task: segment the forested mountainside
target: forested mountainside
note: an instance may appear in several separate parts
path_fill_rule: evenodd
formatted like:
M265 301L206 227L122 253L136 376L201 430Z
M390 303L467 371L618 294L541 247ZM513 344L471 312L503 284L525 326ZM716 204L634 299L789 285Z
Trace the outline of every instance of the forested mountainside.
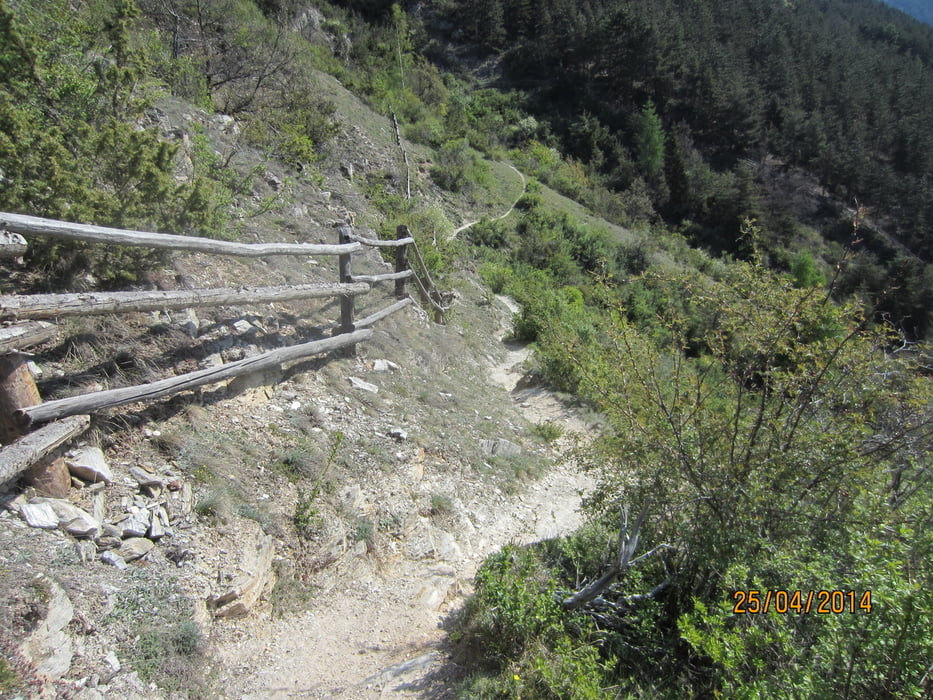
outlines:
M522 91L526 108L547 124L562 148L614 191L623 191L643 179L656 210L697 244L740 256L739 223L745 215L765 221L765 246L778 254L794 236L791 207L761 208L762 181L753 182L748 163L772 154L783 164L800 166L817 177L838 202L854 207L856 201L874 208L893 240L863 247L839 290L867 292L880 300L886 287L900 290L880 303L889 317L900 317L911 333L923 336L929 328L933 201L933 136L928 121L933 109L933 29L873 0L781 3L768 0L731 0L723 2L592 0L588 2L486 0L443 5L455 35L464 35L492 55L502 56L503 82ZM823 235L846 245L848 232L829 229ZM732 174L727 184L715 175Z
M923 0L883 0L889 5L896 8L929 25L933 25L933 7L928 3Z
M463 697L928 697L933 689L933 556L933 390L929 339L933 328L931 28L869 0L500 0L424 2L265 0L0 0L0 209L92 223L224 237L312 237L307 209L287 197L295 182L320 200L323 222L340 209L335 192L359 205L363 227L394 238L398 223L409 226L437 283L472 290L474 319L502 293L518 304L511 339L534 343L534 373L593 412L577 458L599 482L584 504L589 525L572 536L501 550L476 575L476 595L451 625L468 677ZM163 261L118 248L32 243L24 263L0 260L0 291L147 286ZM283 458L301 496L275 532L306 552L318 506L337 506L321 484L331 461L313 432ZM399 394L454 422L465 386L447 386L438 404L430 382L399 387ZM160 449L193 479L212 477L177 444L163 439ZM470 302L454 294L450 321L459 337L487 341L460 311ZM134 428L128 423L105 437L116 445ZM482 460L461 470L478 478L490 465ZM536 429L553 440L562 426L543 424ZM164 122L166 99L178 117L174 126ZM98 343L97 332L67 331Z

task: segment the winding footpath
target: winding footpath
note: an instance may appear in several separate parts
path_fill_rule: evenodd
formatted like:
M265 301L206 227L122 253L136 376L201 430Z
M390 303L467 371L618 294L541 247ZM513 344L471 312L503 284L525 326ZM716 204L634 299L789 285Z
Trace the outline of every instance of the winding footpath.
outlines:
M581 499L595 485L569 458L576 439L584 434L587 426L543 387L517 388L529 348L507 344L505 358L488 369L489 382L502 387L531 422L556 421L567 431L554 445L554 465L544 477L527 485L521 492L507 496L485 488L478 482L471 490L475 495L465 507L459 524L448 532L435 531L436 550L427 556L399 556L376 567L364 565L367 556L350 558L334 567L332 585L318 592L312 609L285 619L252 619L243 622L236 638L226 640L216 651L228 700L279 698L451 698L463 672L453 659L445 628L451 624L471 591L473 577L484 558L507 543L529 543L571 532L582 524ZM496 300L514 314L517 307L505 296Z
M489 220L494 221L498 221L505 218L514 211L516 205L525 194L527 186L527 180L523 173L517 169L513 164L505 164L511 169L521 178L522 186L522 191L505 213L504 213ZM479 223L481 220L475 220L464 224L457 228L450 234L449 239L454 239L462 232Z

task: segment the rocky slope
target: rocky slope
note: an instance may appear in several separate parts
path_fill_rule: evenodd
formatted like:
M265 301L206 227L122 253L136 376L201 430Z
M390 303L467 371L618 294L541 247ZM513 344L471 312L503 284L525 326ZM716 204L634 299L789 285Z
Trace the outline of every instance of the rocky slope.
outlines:
M0 647L9 661L0 685L7 696L93 698L230 697L371 697L386 693L437 697L451 688L457 672L444 647L445 629L469 588L471 577L484 555L505 543L550 537L577 525L580 495L590 484L565 457L585 424L539 386L516 389L528 352L501 344L514 308L489 294L466 265L443 281L455 294L447 325L433 324L424 310L414 306L379 323L372 338L352 358L327 357L146 406L130 406L99 417L70 457L76 462L96 453L96 475L83 471L67 503L35 500L35 494L8 487L0 511ZM330 333L337 306L294 304L167 314L139 314L69 323L34 357L43 396L85 392L106 384L133 383L231 360ZM251 195L236 204L251 215L240 223L241 239L331 241L335 222L378 222L363 193L368 181L401 182L392 128L327 77L321 78L339 106L344 127L315 178L301 176L253 152L240 141L235 122L168 100L148 114L149 124L182 143L179 178L191 169L192 133L206 133L211 145L235 169L257 173ZM152 276L156 288L199 287L261 279L265 285L333 280L333 261L264 260L254 264L180 255ZM416 174L419 195L445 209L451 220L471 220L488 205L444 196ZM569 431L554 445L545 444L533 428L544 421L561 421ZM359 261L358 272L382 271L384 262L371 252ZM362 314L384 306L390 298L380 291L364 299ZM250 207L272 197L276 206L263 214Z

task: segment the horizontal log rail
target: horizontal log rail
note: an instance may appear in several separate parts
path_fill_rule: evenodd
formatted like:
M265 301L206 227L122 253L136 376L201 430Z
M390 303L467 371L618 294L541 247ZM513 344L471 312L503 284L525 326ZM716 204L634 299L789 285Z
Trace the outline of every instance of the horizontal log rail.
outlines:
M18 439L9 445L0 448L0 485L17 476L70 440L84 432L90 426L90 417L86 415L75 415L60 421L48 424Z
M255 288L217 288L170 291L100 292L72 294L11 295L0 296L0 320L9 318L22 319L53 318L80 315L93 315L197 307L280 302L304 299L355 296L368 293L372 288L364 282L347 284L333 283Z
M17 410L15 414L16 419L27 426L78 414L89 413L130 403L149 401L230 378L271 368L288 362L331 351L362 342L370 337L373 331L369 328L324 339L278 349L260 355L219 366L137 386L100 391L74 397L60 399Z
M57 333L57 325L42 321L31 321L0 328L0 354L28 348L54 338Z
M401 300L354 323L356 328L365 328L370 326L390 315L412 304L413 300L410 297L405 299Z
M405 279L412 277L414 273L411 269L393 273L388 273L376 275L351 275L350 279L354 282L379 283L377 282Z
M358 235L348 226L339 227L337 244L269 243L252 244L66 222L0 211L0 260L20 258L27 252L28 238L45 237L95 243L257 258L280 255L308 256L337 255L338 282L272 287L234 287L202 289L22 295L12 294L0 295L0 333L0 361L11 366L0 374L0 422L6 432L0 440L11 443L0 449L0 484L24 472L28 479L48 477L62 463L55 451L88 428L88 414L126 404L146 402L324 353L339 351L340 355L353 355L355 346L371 337L373 324L415 303L405 292L406 279L418 277L408 262L407 248L417 246L406 225L397 227L396 240L382 240ZM20 350L51 340L58 334L58 326L35 319L279 302L330 298L340 298L340 326L333 337L278 349L238 361L140 385L107 390L43 402L26 365L26 356ZM365 247L395 248L395 271L387 274L351 274L351 256ZM394 281L396 302L355 322L355 297L369 293L376 282Z
M0 228L27 236L39 236L117 245L198 252L246 257L258 257L276 255L342 255L360 250L362 246L357 241L341 245L270 243L248 244L197 237L119 229L100 226L74 223L4 212L0 212Z
M376 247L385 247L389 248L406 246L415 242L414 238L410 236L394 240L373 239L360 236L357 234L349 233L349 239L367 246Z

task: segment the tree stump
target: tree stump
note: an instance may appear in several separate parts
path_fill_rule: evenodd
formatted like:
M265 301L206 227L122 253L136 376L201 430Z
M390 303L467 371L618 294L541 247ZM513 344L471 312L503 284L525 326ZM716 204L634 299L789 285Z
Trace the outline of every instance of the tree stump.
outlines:
M14 413L18 409L36 405L42 402L40 395L28 367L27 356L21 353L8 353L0 356L0 442L5 445L9 444L26 432L16 419ZM69 472L63 459L56 457L44 457L25 472L23 478L27 484L46 495L57 498L66 498L69 494L71 483Z

